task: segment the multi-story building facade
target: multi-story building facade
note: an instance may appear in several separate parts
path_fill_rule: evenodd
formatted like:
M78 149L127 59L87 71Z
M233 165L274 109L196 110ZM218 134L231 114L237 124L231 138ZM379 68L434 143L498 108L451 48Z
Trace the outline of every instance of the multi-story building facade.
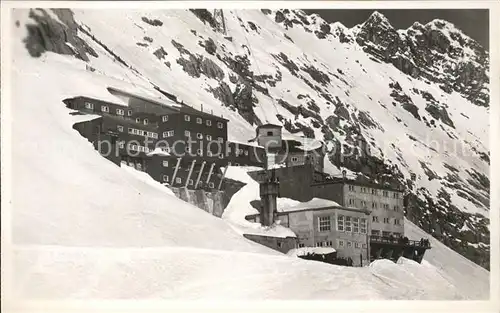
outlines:
M368 263L369 255L369 240L368 235L370 231L370 224L369 211L339 206L336 202L323 199L315 198L313 200L296 205L279 207L275 219L282 225L289 228L297 235L298 247L333 247L337 252L337 257L346 258L352 258L353 264L358 266ZM256 222L260 222L259 215L249 215L246 220Z
M396 189L386 186L342 178L315 183L312 184L313 194L314 197L324 197L337 202L343 206L362 209L370 211L372 220L371 235L376 236L388 237L391 236L400 237L404 235L404 218L403 195L401 190Z

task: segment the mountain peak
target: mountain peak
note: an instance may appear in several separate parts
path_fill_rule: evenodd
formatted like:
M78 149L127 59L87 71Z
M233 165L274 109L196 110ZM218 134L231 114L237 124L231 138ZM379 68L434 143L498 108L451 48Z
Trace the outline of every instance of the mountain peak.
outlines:
M376 24L378 25L383 26L386 28L393 28L388 19L381 13L375 10L365 22L364 24L372 24L370 25Z

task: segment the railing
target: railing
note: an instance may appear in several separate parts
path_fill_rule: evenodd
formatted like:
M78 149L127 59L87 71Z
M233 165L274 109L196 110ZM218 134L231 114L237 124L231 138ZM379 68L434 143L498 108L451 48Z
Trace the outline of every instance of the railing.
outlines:
M412 246L419 247L430 248L430 242L426 239L422 239L418 241L416 240L409 240L408 238L404 237L397 237L390 238L392 237L375 236L371 235L373 236L370 236L370 242L380 243L395 244L407 246Z

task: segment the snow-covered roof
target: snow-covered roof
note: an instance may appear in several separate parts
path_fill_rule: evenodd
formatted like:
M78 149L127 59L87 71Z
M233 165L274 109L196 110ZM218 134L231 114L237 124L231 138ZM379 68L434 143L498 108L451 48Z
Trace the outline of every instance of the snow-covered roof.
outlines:
M148 102L156 104L163 107L167 107L173 109L178 110L183 106L176 103L169 99L165 99L161 97L158 98L160 99L154 99L150 96L149 95L145 95L137 90L135 90L132 92L127 90L127 91L122 88L110 87L106 89L112 94L121 94L126 96L131 97L137 98Z
M301 145L299 145L294 148L298 148L305 151L310 151L318 149L322 147L323 145L321 141L311 138L303 137L288 133L285 133L282 135L282 139L288 141L294 141L299 143Z
M148 153L147 152L147 156L159 155L160 156L171 156L171 154L165 151L160 148L156 148L156 149Z
M319 198L314 198L309 201L305 202L291 203L290 202L280 203L277 204L277 208L278 212L287 212L302 211L318 209L329 207L341 207L337 202L325 199Z

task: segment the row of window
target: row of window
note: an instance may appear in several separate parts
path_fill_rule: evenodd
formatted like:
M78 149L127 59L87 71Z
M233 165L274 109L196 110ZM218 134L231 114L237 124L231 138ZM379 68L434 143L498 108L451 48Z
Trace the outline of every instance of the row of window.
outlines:
M386 224L390 224L390 222L391 218L386 217L384 218L383 219L383 223ZM394 218L394 225L401 225L401 219ZM379 221L379 220L378 216L372 216L372 220L374 223L378 223Z
M363 193L370 193L374 195L378 195L378 190L374 188L360 187L360 192ZM356 186L350 185L348 187L349 191L356 191ZM382 194L385 197L389 197L389 192L383 189ZM399 193L397 192L393 192L393 198L399 198Z
M129 144L128 147L129 150L141 152L149 153L151 150L147 147L134 144ZM120 148L122 148L124 145L124 143L122 142L119 143Z
M163 181L167 183L170 181L170 177L167 175L163 175ZM183 181L181 177L176 177L175 182L178 184L182 184L182 180ZM190 186L194 185L194 183L193 179L189 179L188 181L188 185ZM209 188L214 188L214 183L212 182L208 182Z
M110 113L110 111L109 106L105 105L101 105L101 111L105 113ZM120 116L124 116L125 115L125 111L126 110L117 108L116 110L116 114ZM94 104L89 102L85 102L85 108L93 110L94 108ZM162 122L167 122L169 119L168 115L166 115L162 116ZM220 129L223 129L224 125L222 122L218 122L216 126ZM198 117L196 119L197 124L203 124L203 122L202 118ZM185 115L184 117L185 121L190 121L191 119L190 115ZM212 126L212 121L210 120L206 120L205 123L208 126ZM128 110L127 112L127 116L132 116L133 112L132 110ZM142 124L146 125L149 123L148 119L144 119ZM136 118L136 123L141 123L141 122L140 118Z
M380 203L380 207L386 210L390 210L390 205L385 203ZM354 206L356 202L356 199L349 199L348 201L349 205L350 205ZM363 208L367 208L367 202L364 200L360 200L361 205ZM371 207L373 209L377 209L379 206L379 204L375 202L372 202ZM400 211L400 207L398 205L394 205L393 208L394 211Z
M362 218L340 215L338 215L337 220L337 230L340 231L351 232L356 233L367 234L367 222L366 218ZM331 216L322 216L318 218L318 229L320 232L331 231L332 225Z
M239 149L235 149L235 154L236 156L243 155L247 156L249 155L249 151L247 150ZM230 154L232 152L232 148L230 147L227 148L227 153Z
M189 115L184 115L184 120L188 122L191 121L191 116ZM196 123L199 124L203 124L203 122L202 118L198 117L196 119ZM212 126L212 121L207 119L205 122L206 126ZM221 129L223 128L223 124L222 122L218 122L217 125L218 128Z
M397 237L402 237L403 235L402 233L394 232L393 233L386 231L382 231L382 235L383 237L387 237L391 236L391 233L394 237L399 238ZM381 234L380 230L372 230L371 233L372 236L380 236Z
M345 248L343 247L351 248L354 244L354 247L358 249L362 248L366 249L368 244L364 243L355 242L347 240L337 239L337 247L340 248ZM316 247L333 247L333 242L331 241L324 241L320 242L316 242ZM300 248L305 247L305 243L299 243L298 247Z
M173 137L175 135L175 131L174 130L171 130L163 132L163 138ZM185 136L191 138L191 133L189 130L185 130L184 133ZM203 140L204 138L203 134L201 133L197 133L197 139ZM207 141L212 141L212 136L210 135L206 135L205 137ZM222 143L225 140L221 137L219 137L218 136L217 141Z
M137 135L158 139L158 134L154 132L146 131L133 128L128 128L128 133L130 134ZM123 132L124 131L124 127L118 124L117 129L119 132Z

